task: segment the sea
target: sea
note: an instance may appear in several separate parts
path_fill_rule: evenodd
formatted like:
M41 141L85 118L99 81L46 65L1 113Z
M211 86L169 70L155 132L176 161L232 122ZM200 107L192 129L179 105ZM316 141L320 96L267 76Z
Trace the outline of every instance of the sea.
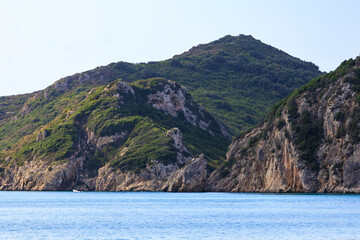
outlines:
M252 240L263 239L312 239L360 239L360 195L312 194L264 194L242 193L174 193L150 192L0 192L0 239L124 239L248 239Z

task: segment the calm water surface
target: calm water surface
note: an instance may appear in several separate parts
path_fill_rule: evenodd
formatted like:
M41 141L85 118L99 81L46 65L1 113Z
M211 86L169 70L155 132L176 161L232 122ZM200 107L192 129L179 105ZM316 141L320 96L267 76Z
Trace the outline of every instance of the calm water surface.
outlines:
M0 192L0 239L249 239L253 240L260 239L360 239L360 195L292 195L258 194L200 193L143 193L85 192L81 193L65 192Z

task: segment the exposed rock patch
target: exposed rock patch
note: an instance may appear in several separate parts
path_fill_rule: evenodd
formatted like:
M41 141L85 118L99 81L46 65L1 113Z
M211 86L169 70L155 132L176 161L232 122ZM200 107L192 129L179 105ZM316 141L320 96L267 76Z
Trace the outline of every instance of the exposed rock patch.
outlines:
M47 191L64 190L72 190L75 185L78 178L78 171L82 166L85 158L76 158L72 157L69 162L55 165L40 160L28 162L22 166L14 166L5 170L3 176L0 180L0 190L24 191L35 190Z
M46 130L41 131L37 136L36 141L40 141L47 137L48 135L49 137L49 131L45 129Z
M209 132L210 134L214 135L213 131L210 128L214 126L221 129L221 132L225 137L230 138L230 136L228 132L225 128L220 122L209 116L209 114L205 113L204 109L190 98L186 98L187 92L186 88L180 87L175 82L169 81L164 86L162 90L155 93L147 96L148 100L148 104L150 104L155 108L163 111L170 116L177 117L181 114L185 117L186 121L195 126L199 127L205 131ZM196 110L196 111L191 110L193 109Z
M183 137L179 129L177 128L172 128L174 129L170 129L166 134L167 137L172 137L174 141L174 145L177 150L178 150L177 157L177 161L179 164L183 164L188 161L191 160L191 155L190 153L184 145L182 139Z
M96 141L96 145L99 149L100 148L104 146L112 143L118 140L123 139L129 134L126 132L122 132L120 133L116 133L115 135L109 136L99 137Z
M162 188L163 191L176 192L198 192L205 191L206 187L207 173L206 167L207 163L205 159L204 160L204 155L200 155L200 157L194 159L188 164L183 168L173 172L165 184Z

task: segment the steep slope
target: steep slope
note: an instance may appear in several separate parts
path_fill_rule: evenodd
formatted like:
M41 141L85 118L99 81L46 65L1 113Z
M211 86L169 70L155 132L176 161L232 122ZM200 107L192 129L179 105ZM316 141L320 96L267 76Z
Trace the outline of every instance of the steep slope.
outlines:
M206 166L209 162L208 169L214 169L223 158L230 136L223 125L193 100L185 88L178 85L174 82L159 78L140 80L130 85L120 79L105 86L93 89L75 106L65 109L47 124L41 126L9 148L1 152L0 188L4 190L68 190L76 187L86 190L159 190L184 190L189 191L196 190L206 176ZM195 183L190 185L180 182L184 174ZM171 176L174 180L168 181ZM192 160L193 156L199 156ZM58 101L63 102L61 97Z
M210 189L217 191L284 192L347 192L360 193L360 57L355 60L344 61L335 71L315 79L275 105L264 123L239 137L231 145L227 154L227 161L223 166L212 174L209 181Z

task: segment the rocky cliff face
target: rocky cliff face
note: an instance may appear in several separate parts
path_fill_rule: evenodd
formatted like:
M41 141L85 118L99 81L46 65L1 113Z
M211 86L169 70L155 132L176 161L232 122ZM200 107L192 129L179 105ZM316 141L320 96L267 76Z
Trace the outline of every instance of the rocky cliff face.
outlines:
M275 106L265 122L237 139L231 144L227 156L227 161L221 168L212 173L209 179L209 188L214 191L251 192L309 192L360 193L360 74L360 58L354 60L345 61L337 70L312 81Z
M204 141L215 146L216 154L222 151L219 145L223 144L225 148L230 136L224 126L192 99L185 89L173 82L162 79L150 79L137 82L131 85L120 80L98 89L91 90L87 96L76 109L69 109L64 112L52 122L22 139L18 144L2 153L1 157L0 180L0 190L69 190L74 189L104 191L204 191L206 187L207 169L207 162L215 160L201 154L197 157L193 157L197 153L203 150L211 154L213 149L198 148L197 142ZM65 87L61 84L57 87Z
M131 172L124 172L112 169L107 166L104 167L99 170L99 175L102 177L97 177L91 189L88 185L86 189L101 191L158 191L181 192L205 191L207 174L206 165L207 163L202 154L199 158L190 159L184 167L180 168L178 164L165 165L155 161L153 166L148 166L138 174ZM79 186L81 189L83 186Z
M204 158L203 154L196 158L186 157L182 156L182 152L178 152L178 157L175 163L165 165L165 164L155 160L139 173L132 171L124 171L120 169L112 167L108 164L98 170L98 176L91 178L84 168L85 157L77 158L71 157L66 163L53 165L45 161L33 161L21 166L14 165L8 168L2 168L0 183L0 190L35 191L49 191L78 189L86 191L161 191L180 192L205 191L206 185L207 170L206 168L207 162Z

